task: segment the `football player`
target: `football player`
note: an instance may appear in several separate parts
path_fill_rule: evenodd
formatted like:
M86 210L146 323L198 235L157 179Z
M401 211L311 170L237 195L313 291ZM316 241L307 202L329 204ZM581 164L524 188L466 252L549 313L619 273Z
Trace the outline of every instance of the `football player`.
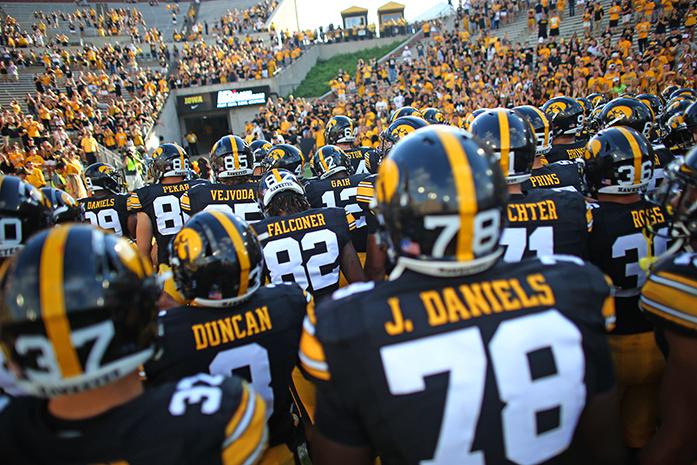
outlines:
M166 265L168 257L167 247L170 241L188 219L188 215L181 210L180 199L182 195L195 185L207 182L202 180L189 180L190 171L188 154L179 145L172 143L167 143L159 146L153 153L151 172L155 184L145 186L132 193L128 199L128 207L129 213L137 213L137 221L136 240L139 250L145 255L152 258L152 262L156 265ZM154 236L157 247L156 257L152 257L152 240Z
M535 137L531 125L516 110L499 108L487 110L476 118L471 125L471 133L480 139L500 162L510 196L506 210L507 221L499 243L505 247L504 260L508 262L518 262L527 257L563 254L586 258L588 254L588 232L592 225L592 214L580 192L555 189L532 189L526 192L522 190L523 183L529 180L536 151Z
M438 108L429 107L422 110L421 111L423 118L430 124L446 124L446 119L444 113Z
M214 209L232 213L250 223L261 220L263 216L256 200L256 194L255 190L257 182L253 177L253 170L254 162L250 147L239 136L229 135L221 138L213 146L209 156L212 170L216 184L201 184L193 187L182 195L180 201L182 211L189 216L204 210L209 211Z
M51 204L41 192L33 186L16 177L0 175L0 223L2 227L2 233L0 233L0 273L6 261L22 248L29 238L40 231L51 226L53 217ZM12 395L19 395L24 392L17 387L15 378L6 366L2 350L0 350L0 394L4 392Z
M257 139L259 140L252 141L249 146L254 162L253 176L260 176L263 172L262 166L261 164L264 159L273 146L270 142L262 139Z
M664 362L654 340L652 324L640 313L638 303L640 291L646 277L639 263L647 257L661 255L666 249L665 235L653 237L644 232L647 225L663 233L665 218L662 208L643 199L641 192L652 178L654 158L651 145L642 134L629 127L618 126L603 130L588 141L585 155L587 182L597 202L597 208L593 209L593 227L590 239L590 260L610 276L616 288L617 324L610 338L620 393L626 443L631 449L644 446L655 430L657 419L657 393Z
M127 207L128 194L124 193L125 184L119 173L111 165L104 163L96 163L87 167L84 173L85 181L89 197L77 200L82 204L85 211L85 219L95 226L114 233L118 236L123 236L135 238L136 226L136 215L129 215Z
M334 145L340 148L345 152L349 159L354 173L357 174L367 174L368 172L364 160L365 154L372 150L370 147L354 147L358 129L351 118L343 115L338 115L332 117L327 123L324 130L325 143L328 145Z
M40 190L46 198L51 204L53 220L54 224L77 222L84 222L85 218L85 213L83 207L71 196L67 193L59 189L51 187L45 187Z
M277 144L271 148L260 164L260 169L263 175L263 173L274 168L287 170L291 172L300 179L305 179L306 171L305 163L306 163L305 157L301 151L295 146L288 144Z
M171 243L170 262L177 288L190 304L162 312L158 318L165 332L158 345L163 349L162 355L145 366L148 382L159 384L201 372L229 376L235 374L247 379L266 402L270 436L267 457L274 456L274 464L293 464L293 452L297 447L290 406L292 401L289 387L292 371L296 365L300 333L306 308L313 305L312 298L293 283L260 287L263 276L263 253L255 233L244 221L232 213L213 210L194 215Z
M697 351L697 251L697 149L692 149L683 162L677 161L668 167L665 181L653 197L663 206L670 224L668 236L674 239L677 253L663 257L655 263L651 274L642 289L640 305L656 325L658 334L666 341L666 368L662 381L659 407L661 420L658 431L642 452L642 465L691 464L697 460L697 452L693 413L697 408L697 360L694 355Z
M180 464L190 463L233 464L256 463L266 444L265 409L264 399L240 379L201 374L145 390L138 369L154 354L156 302L161 290L148 258L140 254L134 245L112 234L105 233L90 225L57 226L34 236L17 255L1 279L2 299L0 303L0 343L18 377L21 387L32 395L12 399L0 398L0 446L3 464L80 464L109 463L150 464L157 463Z
M340 270L349 283L365 280L363 272L349 233L356 227L354 216L339 208L311 208L305 196L304 188L290 171L275 168L262 175L257 194L265 219L252 225L258 235L263 247L265 263L271 283L277 284L294 281L318 300L339 288Z
M545 156L552 148L552 134L551 127L546 115L539 108L529 105L514 107L518 113L529 121L534 130L537 144L536 153L530 178L521 185L524 192L537 188L552 188L578 191L583 192L582 178L580 166L576 161L568 160L561 160L549 164Z
M305 194L311 208L332 207L341 207L348 213L352 214L355 220L356 227L351 233L351 239L354 246L362 263L365 262L367 231L365 213L358 204L356 198L358 186L368 175L364 174L353 174L353 169L348 157L339 147L332 145L327 145L317 150L311 160L311 168L316 179L307 183L305 187Z
M388 282L362 283L339 290L321 304L304 324L300 355L302 368L317 381L317 433L313 437L313 463L371 465L373 449L385 465L430 463L457 464L559 463L572 453L591 456L585 463L621 463L623 452L616 409L611 361L604 330L613 312L613 301L603 273L575 258L553 256L510 264L503 262L498 244L506 202L505 182L497 161L464 131L438 124L405 137L382 163L376 187L378 212L384 219L385 236L396 265ZM567 453L575 439L579 447Z
M583 107L573 98L563 96L553 98L546 102L541 109L546 115L551 125L553 138L551 150L545 155L547 160L551 163L563 160L572 160L583 157L585 141L576 137L584 125L584 114Z

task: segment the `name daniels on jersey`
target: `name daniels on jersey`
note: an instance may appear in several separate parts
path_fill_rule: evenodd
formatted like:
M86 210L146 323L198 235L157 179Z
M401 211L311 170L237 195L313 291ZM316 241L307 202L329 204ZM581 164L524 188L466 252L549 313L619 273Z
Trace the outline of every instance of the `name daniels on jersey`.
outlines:
M553 292L542 274L536 273L527 276L522 283L518 278L502 279L461 285L457 287L447 287L440 289L423 291L418 294L426 315L429 326L434 327L506 311L514 311L541 306L550 306L555 304L556 300ZM385 332L391 336L413 331L413 322L405 318L401 310L398 297L387 299L394 319L384 324Z
M92 210L115 206L115 198L108 198L110 199L96 200L91 200L86 202L86 210Z
M197 351L253 336L272 329L272 322L266 305L243 313L200 324L196 324L191 327L195 342L195 347Z
M281 235L291 232L300 231L306 229L310 229L322 226L326 226L326 220L324 214L320 213L286 220L284 219L267 225L267 232L270 237Z
M665 218L660 207L656 206L655 207L631 211L633 226L637 229L642 229L648 225L652 225L665 222Z
M167 194L184 192L189 190L190 188L189 184L187 182L186 184L166 185L162 185L163 193Z
M555 202L552 200L544 200L536 203L521 203L509 204L507 207L507 213L509 222L546 221L558 220L558 216Z
M556 173L552 174L535 175L530 177L530 181L533 187L543 187L556 186L562 184Z
M248 200L255 200L256 198L254 192L252 188L248 188L247 189L225 190L221 189L211 190L210 192L212 202L226 202Z

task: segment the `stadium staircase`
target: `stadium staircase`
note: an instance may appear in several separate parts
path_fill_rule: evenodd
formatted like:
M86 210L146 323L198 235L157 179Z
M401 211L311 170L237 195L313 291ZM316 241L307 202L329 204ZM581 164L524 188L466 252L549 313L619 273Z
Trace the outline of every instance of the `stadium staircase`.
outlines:
M26 105L24 100L27 94L36 92L33 80L33 74L40 71L40 68L36 68L34 72L22 72L19 75L19 81L12 81L4 82L0 81L0 106L5 109L9 108L10 103L15 98L24 111L26 109Z

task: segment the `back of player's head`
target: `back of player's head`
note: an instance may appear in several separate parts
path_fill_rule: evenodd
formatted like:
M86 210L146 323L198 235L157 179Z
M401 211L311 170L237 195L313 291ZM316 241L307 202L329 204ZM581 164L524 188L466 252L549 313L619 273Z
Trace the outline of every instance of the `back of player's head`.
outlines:
M327 179L339 173L344 173L348 175L352 175L352 167L348 157L344 151L335 145L325 145L317 150L311 159L311 169L314 175L321 179Z
M575 136L580 130L584 123L584 110L580 103L571 97L561 96L548 100L541 108L551 123L554 137L569 136Z
M402 138L412 133L421 128L429 125L428 122L419 116L403 116L393 120L390 124L380 135L381 143L380 150L385 154Z
M3 297L0 303L0 340L11 362L18 370L18 383L30 394L49 397L79 392L102 386L135 371L152 356L154 350L156 303L161 291L149 260L140 254L134 245L126 240L87 225L57 226L35 235L10 263L0 282Z
M265 140L255 140L249 144L252 155L254 162L254 172L253 174L257 175L261 174L265 170L262 165L262 161L266 158L273 145L269 142Z
M507 196L504 179L498 161L493 155L468 133L453 127L435 125L420 130L402 139L382 162L376 184L377 214L382 218L384 231L390 257L405 266L425 273L444 276L475 273L491 265L501 255L498 243L503 224L502 216Z
M52 210L50 202L40 191L30 184L14 176L0 176L0 220L3 226L3 231L0 237L0 260L10 257L34 234L52 225Z
M305 189L294 174L288 170L272 168L268 171L260 178L257 191L257 200L261 209L266 217L277 216L280 211L286 212L286 214L300 212L310 207L305 196Z
M251 150L244 140L238 136L230 135L226 135L219 139L212 147L209 155L213 173L217 182L222 182L226 180L237 178L245 178L251 175L253 171L254 162Z
M527 119L533 128L536 140L536 154L541 155L549 152L552 147L552 135L551 126L547 117L539 108L529 105L524 105L513 108L524 118Z
M99 162L90 165L86 168L84 174L86 186L91 196L102 192L114 194L120 193L124 191L124 182L119 172L112 166L106 163Z
M200 306L219 307L230 306L248 297L261 286L263 262L262 250L255 233L249 225L237 216L221 210L199 212L191 218L170 244L170 263L178 291L188 300Z
M166 143L161 145L153 151L150 172L153 179L157 184L165 178L170 177L179 177L188 178L191 174L190 162L189 157L185 150L177 144L173 143Z
M584 151L586 181L593 194L613 194L617 195L636 194L646 186L653 176L654 164L654 154L652 146L644 135L630 127L616 126L601 131L589 140Z
M421 111L424 119L431 124L446 124L446 120L445 115L439 108L429 107L422 110Z
M417 109L411 106L404 106L400 108L395 110L390 116L390 123L391 123L398 119L403 117L412 116L416 117L423 118L423 113Z
M487 110L475 118L471 125L470 130L500 161L502 171L508 184L515 184L529 180L536 152L536 145L534 131L530 123L513 109L496 108Z
M642 101L634 98L620 97L606 103L598 117L603 128L615 126L623 126L630 127L643 134L648 138L653 138L653 114L651 108Z
M267 171L274 168L288 170L300 178L304 177L305 171L305 158L302 152L295 146L288 144L277 144L270 149L266 157L262 163L265 171Z
M351 144L355 141L357 128L356 128L352 119L343 115L338 115L332 117L326 124L324 132L325 142L332 145L341 144Z
M54 224L74 222L84 222L84 208L74 198L64 191L51 187L45 187L40 190L51 204L53 220Z

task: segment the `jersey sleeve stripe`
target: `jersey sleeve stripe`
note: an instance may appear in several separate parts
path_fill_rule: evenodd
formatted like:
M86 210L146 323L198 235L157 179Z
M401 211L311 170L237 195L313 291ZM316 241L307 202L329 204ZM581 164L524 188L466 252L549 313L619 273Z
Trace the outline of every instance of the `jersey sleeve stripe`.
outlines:
M133 192L135 193L130 194L127 200L126 206L128 211L138 210L142 208L142 206L139 198L137 193Z
M180 203L182 210L187 211L191 211L190 200L188 193L184 193L180 199Z
M675 310L653 301L643 296L642 296L639 303L642 309L659 317L672 322L680 326L688 328L693 330L697 330L697 318Z
M237 431L241 421L247 414L247 410L249 410L250 406L253 407L253 396L250 396L250 391L247 387L243 391L239 406L237 410L226 426L226 437L232 437Z
M301 336L300 344L298 353L302 368L312 377L325 381L330 379L330 375L324 352L320 342L315 336L315 330L314 326L310 321L309 317L306 317L303 324L303 332Z
M651 276L651 280L657 280L661 277L666 283L669 281L675 281L676 283L680 283L692 289L687 292L690 292L697 295L697 281L688 278L684 276L674 274L669 272L661 271L656 274ZM674 286L676 284L671 284Z
M268 432L266 427L265 410L264 400L253 392L249 395L254 405L247 409L253 413L245 430L240 435L235 438L229 437L224 441L222 455L222 463L225 465L251 465L258 462L266 446L268 438Z
M684 289L684 286L680 284L677 285L671 281L669 285L664 282L657 281L657 277L653 276L650 281L646 283L642 291L642 296L651 301L685 315L685 316L697 319L697 290L691 289Z

